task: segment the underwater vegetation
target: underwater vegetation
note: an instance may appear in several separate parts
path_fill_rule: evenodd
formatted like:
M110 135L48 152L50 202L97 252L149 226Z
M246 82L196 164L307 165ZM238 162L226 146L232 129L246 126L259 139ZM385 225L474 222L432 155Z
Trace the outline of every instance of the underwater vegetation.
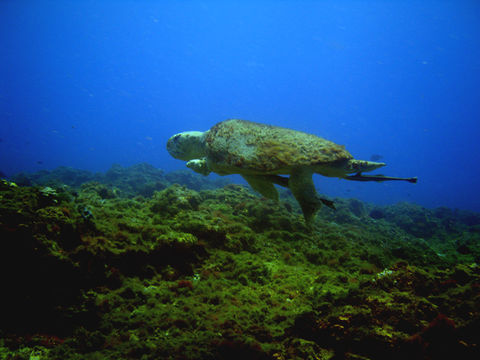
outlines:
M428 209L409 203L381 207L354 199L335 199L337 211L322 207L311 229L307 229L300 209L289 192L280 188L280 202L263 199L244 186L232 184L223 179L212 181L191 172L164 173L146 163L126 168L116 165L102 175L65 167L33 174L19 174L0 182L0 272L3 304L0 310L0 359L390 359L443 359L453 353L457 359L478 359L480 351L480 214L446 208Z

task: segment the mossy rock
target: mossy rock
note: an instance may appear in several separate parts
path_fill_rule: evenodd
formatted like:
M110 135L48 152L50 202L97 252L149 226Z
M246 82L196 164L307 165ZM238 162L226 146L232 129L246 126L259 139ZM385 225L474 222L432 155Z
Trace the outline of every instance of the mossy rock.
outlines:
M161 191L155 193L151 201L150 210L155 213L168 217L174 216L181 211L194 211L198 210L198 207L201 202L201 198L197 192L180 185L175 184Z

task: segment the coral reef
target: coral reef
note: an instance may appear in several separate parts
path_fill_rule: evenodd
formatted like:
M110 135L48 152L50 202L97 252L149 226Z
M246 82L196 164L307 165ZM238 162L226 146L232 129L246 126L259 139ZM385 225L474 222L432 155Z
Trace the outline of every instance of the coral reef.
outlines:
M33 174L21 174L0 182L0 273L3 289L3 305L0 309L0 359L406 359L443 359L453 352L458 359L477 359L480 353L480 214L444 208L426 209L414 204L404 203L383 207L351 199L335 199L336 211L326 208L320 211L311 229L306 228L300 209L287 190L280 189L281 200L277 202L261 198L243 186L226 183L223 179L212 182L186 172L164 173L146 163L126 168L115 165L103 175L66 168Z

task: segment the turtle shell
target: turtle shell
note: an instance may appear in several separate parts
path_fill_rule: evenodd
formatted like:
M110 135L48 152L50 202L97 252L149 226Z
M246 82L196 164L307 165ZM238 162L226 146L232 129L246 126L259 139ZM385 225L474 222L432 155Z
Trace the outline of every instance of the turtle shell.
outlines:
M273 126L242 120L233 119L218 123L210 129L206 136L207 160L212 170L220 174L238 173L243 174L288 174L294 167L330 165L352 159L352 155L342 146L317 136L310 134L281 127Z

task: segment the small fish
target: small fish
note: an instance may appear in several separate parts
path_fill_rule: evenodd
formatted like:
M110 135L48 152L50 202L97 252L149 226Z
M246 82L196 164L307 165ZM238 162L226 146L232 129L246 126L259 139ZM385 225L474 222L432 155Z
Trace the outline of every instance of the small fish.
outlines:
M370 158L370 161L374 161L376 162L384 158L383 157L383 156L379 154L372 154Z

